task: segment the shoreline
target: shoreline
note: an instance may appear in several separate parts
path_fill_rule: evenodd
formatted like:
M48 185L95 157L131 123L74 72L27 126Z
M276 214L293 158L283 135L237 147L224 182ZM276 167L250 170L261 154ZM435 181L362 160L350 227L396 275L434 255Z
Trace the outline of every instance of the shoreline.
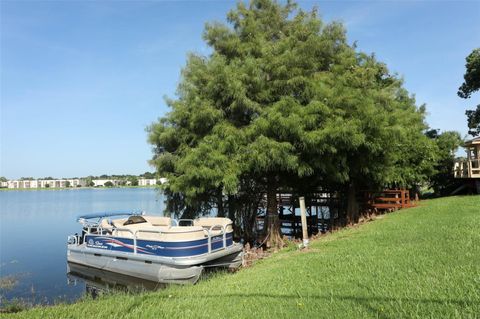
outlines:
M92 187L88 186L84 187L65 187L33 188L0 188L0 192L3 191L37 191L64 190L72 190L93 189L120 189L141 188L159 188L159 185L149 185L147 186L127 186L99 187Z
M326 234L312 240L308 250L298 250L294 244L235 273L217 272L194 285L179 286L171 285L165 289L137 294L112 293L94 299L87 296L72 303L62 303L51 306L35 306L26 310L14 304L0 312L0 318L111 318L115 317L130 318L189 318L196 319L200 317L225 318L225 314L233 313L240 318L272 318L318 317L320 308L322 317L348 318L397 317L474 317L480 309L480 296L475 289L476 262L471 256L477 256L478 248L470 245L477 239L475 209L480 203L480 196L454 196L425 201L424 205L378 216L369 221ZM445 223L457 223L457 227L444 227ZM450 214L454 210L460 214ZM452 291L458 295L452 297Z

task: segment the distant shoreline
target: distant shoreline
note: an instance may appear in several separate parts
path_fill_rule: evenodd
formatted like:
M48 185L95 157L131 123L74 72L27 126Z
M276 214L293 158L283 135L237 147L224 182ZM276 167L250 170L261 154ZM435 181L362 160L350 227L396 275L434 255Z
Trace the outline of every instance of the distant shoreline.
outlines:
M104 186L96 187L91 187L87 186L83 187L65 187L33 188L0 188L0 191L40 191L47 190L45 191L54 190L72 190L93 189L121 189L142 188L158 188L158 185L148 185L144 186L122 186L102 187Z

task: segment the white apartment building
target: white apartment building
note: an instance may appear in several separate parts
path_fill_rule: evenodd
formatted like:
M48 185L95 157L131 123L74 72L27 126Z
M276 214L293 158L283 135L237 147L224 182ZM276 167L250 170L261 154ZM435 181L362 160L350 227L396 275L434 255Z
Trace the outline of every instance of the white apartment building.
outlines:
M61 188L72 187L85 186L85 182L80 179L64 179L42 180L10 180L6 182L6 187L14 189L16 188L20 189L43 188L48 188L46 187L55 188ZM4 182L1 186L3 187Z
M86 186L86 181L83 179L55 179L49 180L39 179L37 180L10 180L6 182L1 182L0 186L13 189L55 188L62 188L71 187L73 188L81 186L83 187ZM154 179L138 178L138 186L153 186L157 185L157 180L162 184L168 181L166 178ZM94 187L105 187L106 182L111 182L113 185L118 186L122 180L108 179L95 179L91 181L94 183ZM127 186L131 183L127 182Z
M91 181L94 183L94 187L104 187L107 182L111 182L113 185L117 185L118 184L118 180L106 179L95 179Z
M156 185L157 179L151 179L139 178L138 181L138 185L141 186L152 186Z

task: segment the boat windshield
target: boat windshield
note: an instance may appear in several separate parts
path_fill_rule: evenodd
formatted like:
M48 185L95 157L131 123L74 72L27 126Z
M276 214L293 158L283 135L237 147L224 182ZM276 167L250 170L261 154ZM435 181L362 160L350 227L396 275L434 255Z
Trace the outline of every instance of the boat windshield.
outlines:
M142 211L138 210L139 211L119 211L103 212L87 214L78 216L77 220L80 224L85 225L87 225L98 224L102 218L116 216L120 217L125 216L130 216L130 217L143 215L146 214Z

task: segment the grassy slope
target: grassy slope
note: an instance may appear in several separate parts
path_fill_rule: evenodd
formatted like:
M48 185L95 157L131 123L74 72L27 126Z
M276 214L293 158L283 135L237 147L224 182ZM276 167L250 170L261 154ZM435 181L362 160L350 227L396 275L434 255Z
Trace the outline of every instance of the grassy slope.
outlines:
M313 242L310 252L283 251L251 268L242 270L234 274L221 274L191 287L172 287L162 291L133 296L129 295L111 296L95 301L88 300L72 305L63 305L47 308L39 308L9 316L13 318L225 318L294 318L301 317L320 318L451 318L480 318L480 196L472 197L455 197L422 202L422 206L387 215L367 224L335 233Z

